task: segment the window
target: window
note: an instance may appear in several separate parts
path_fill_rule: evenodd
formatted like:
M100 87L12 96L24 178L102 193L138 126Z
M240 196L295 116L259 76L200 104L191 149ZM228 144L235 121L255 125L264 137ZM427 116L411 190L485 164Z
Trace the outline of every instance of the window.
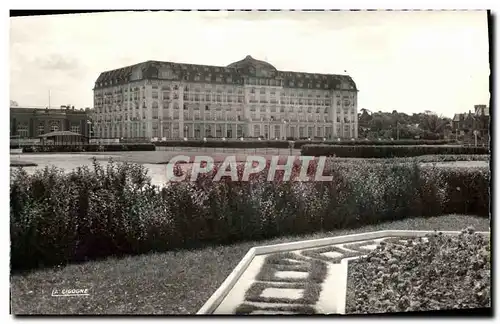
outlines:
M78 125L72 125L71 128L71 132L76 133L80 133L80 126Z
M280 138L280 125L275 125L274 128L274 137L276 138Z
M51 132L54 132L59 131L59 126L58 124L54 124L54 122L51 126Z
M38 126L37 132L38 130L38 135L40 135L44 134L45 130L45 125L42 123L41 122Z
M260 125L254 125L254 132L253 136L256 137L260 137Z
M26 124L18 124L17 127L17 135L19 135L21 137L28 137L28 125Z

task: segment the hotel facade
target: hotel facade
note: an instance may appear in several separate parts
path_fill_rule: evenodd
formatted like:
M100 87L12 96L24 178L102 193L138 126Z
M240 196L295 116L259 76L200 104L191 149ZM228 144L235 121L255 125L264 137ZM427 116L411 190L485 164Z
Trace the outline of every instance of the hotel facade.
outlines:
M111 71L101 73L94 85L94 113L93 117L95 138L149 138L168 139L191 138L222 138L259 137L267 139L302 138L358 138L357 88L350 76L280 71L270 64L248 56L242 60L224 67L149 61Z

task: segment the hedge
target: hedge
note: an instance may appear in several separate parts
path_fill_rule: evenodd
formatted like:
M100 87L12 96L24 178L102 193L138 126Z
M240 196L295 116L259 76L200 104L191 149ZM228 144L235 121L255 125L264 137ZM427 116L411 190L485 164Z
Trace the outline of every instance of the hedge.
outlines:
M289 140L264 140L246 139L242 141L233 139L224 141L220 140L207 139L207 141L199 140L189 140L185 141L181 140L174 140L162 142L155 142L155 146L178 147L199 147L222 148L289 148ZM294 148L299 150L303 146L309 144L347 145L375 145L379 146L396 145L443 145L453 143L456 141L448 140L418 140L372 141L360 140L350 141L342 140L344 141L299 140L294 142Z
M92 169L84 167L67 173L54 168L41 170L30 176L22 169L11 171L10 202L11 248L11 270L16 271L107 257L204 246L208 244L228 244L244 240L258 240L287 235L294 235L345 228L349 228L410 217L433 216L454 213L489 217L489 168L458 168L420 167L417 163L377 164L363 162L336 164L329 159L323 174L334 176L330 182L282 182L279 175L272 181L265 181L266 172L253 175L249 182L235 181L213 182L213 173L200 177L194 182L173 182L160 189L151 185L143 166L111 163L104 168L95 161ZM315 171L313 164L309 169L310 174ZM242 175L241 165L237 174Z
M104 145L96 144L86 144L82 145L41 145L27 146L23 147L23 153L48 152L84 152L115 151L155 151L156 147L152 144L108 144Z
M338 146L330 145L303 145L301 151L301 155L308 156L331 156L342 157L365 158L382 158L405 157L412 157L426 155L450 155L471 154L476 155L485 154L489 154L489 148L485 147L446 146L440 146L422 145L416 146L412 145L402 146L383 146L355 145L342 145Z

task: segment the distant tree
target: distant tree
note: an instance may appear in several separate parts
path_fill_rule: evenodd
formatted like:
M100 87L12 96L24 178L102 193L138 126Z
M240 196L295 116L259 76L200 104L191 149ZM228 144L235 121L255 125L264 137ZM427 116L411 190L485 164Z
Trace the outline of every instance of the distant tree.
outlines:
M419 125L424 131L428 131L432 133L439 134L443 133L444 131L445 126L450 123L445 119L445 118L437 116L436 114L427 114L421 119L421 123Z
M362 109L361 110L361 115L360 113L358 117L359 117L358 124L367 127L372 119L372 117L369 113L369 110L368 110L364 108Z

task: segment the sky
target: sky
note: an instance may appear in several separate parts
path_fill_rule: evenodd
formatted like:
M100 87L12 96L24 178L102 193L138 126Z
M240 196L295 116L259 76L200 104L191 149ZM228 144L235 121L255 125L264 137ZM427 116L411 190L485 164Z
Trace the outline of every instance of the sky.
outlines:
M358 109L364 108L374 111L417 113L429 110L448 117L474 109L474 104L489 104L489 53L487 16L486 11L460 11L344 12L119 12L20 17L10 18L10 99L18 102L20 106L48 106L50 90L51 107L70 104L78 108L93 106L93 85L100 73L149 60L224 66L250 55L257 59L267 61L279 70L332 74L349 74L358 85Z

